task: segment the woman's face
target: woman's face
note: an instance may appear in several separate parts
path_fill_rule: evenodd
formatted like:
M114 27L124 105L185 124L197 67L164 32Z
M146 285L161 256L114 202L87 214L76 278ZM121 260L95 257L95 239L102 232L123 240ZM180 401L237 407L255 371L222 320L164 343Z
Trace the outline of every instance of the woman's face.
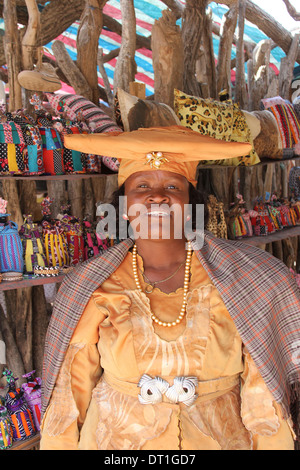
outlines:
M125 195L127 199L127 213L135 238L139 237L145 239L178 239L183 237L184 231L184 226L188 210L189 198L189 184L185 177L175 173L159 170L133 173L125 182Z

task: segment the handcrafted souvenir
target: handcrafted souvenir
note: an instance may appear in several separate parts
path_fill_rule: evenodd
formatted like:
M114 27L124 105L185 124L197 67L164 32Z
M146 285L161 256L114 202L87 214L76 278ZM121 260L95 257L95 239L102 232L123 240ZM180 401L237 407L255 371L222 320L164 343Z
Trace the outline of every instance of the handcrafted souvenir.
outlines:
M272 219L269 214L268 208L264 202L263 204L262 198L259 198L255 206L254 205L255 216L251 217L251 222L253 229L254 235L259 236L266 236L272 233L276 232L276 228Z
M227 218L229 238L233 239L237 239L245 237L249 237L253 235L253 233L251 221L251 217L257 216L257 213L254 213L254 211L248 212L244 207L245 202L241 194L237 194L235 202L231 204L231 207L228 213Z
M45 127L46 122L44 117L40 117L37 122L43 125L39 129L42 140L43 159L45 171L48 174L55 175L64 174L63 153L63 145L58 131L52 127Z
M13 443L13 431L11 423L9 414L6 407L5 406L0 404L0 449L2 450L7 449L11 447Z
M52 266L48 267L34 266L34 272L35 276L42 277L53 277L58 275L60 271L59 265L54 267Z
M225 217L224 212L224 205L222 202L218 202L214 195L210 195L208 198L208 210L209 216L206 228L208 230L212 233L219 238L223 238L227 239L227 226Z
M36 429L40 432L41 414L41 378L37 377L34 377L35 371L26 374L21 377L26 378L27 383L22 385L22 389L27 402L32 412Z
M94 256L99 254L98 240L96 235L96 231L90 222L86 220L84 220L82 225L83 227L84 252L84 259L86 260Z
M12 121L8 121L0 123L0 174L4 175L9 174L23 174L25 168L23 156L23 151L25 147L25 143L22 131L19 125Z
M75 150L71 150L64 147L63 150L63 157L64 169L65 173L86 173L86 155L83 153ZM82 133L82 132L79 126L71 123L64 123L64 125L61 134L62 143L64 139L64 135L69 134L78 134Z
M23 249L25 265L25 273L30 274L34 272L34 266L38 266L45 267L45 262L46 260L44 252L43 241L41 234L38 228L37 224L33 223L31 214L24 216L24 224L22 225L19 233L23 244Z
M1 273L23 273L24 264L23 255L23 249L21 240L20 236L18 232L18 228L17 224L7 219L10 214L6 214L6 209L7 201L0 198L0 269Z
M50 207L53 201L51 198L47 197L41 202L42 208L43 220L41 224L42 228L45 251L46 259L46 263L48 267L55 267L53 268L69 265L69 258L67 245L66 240L64 234L64 230L59 220L55 220L51 218L51 211Z
M59 221L52 221L44 220L42 223L46 260L48 266L53 267L69 265L68 245L67 244L64 233L64 228Z
M63 228L66 241L68 249L69 259L69 264L72 266L84 261L84 249L83 228L81 223L78 218L76 218L67 213L69 209L68 207L63 208L63 215L59 217L61 226Z
M24 396L24 392L19 388L16 387L16 380L18 379L13 377L13 373L8 368L2 373L6 378L8 385L8 391L5 398L6 404L7 409L9 414L12 425L13 433L13 441L21 441L31 437L36 434L36 430L33 418L32 413L28 405Z
M290 170L289 179L289 187L292 194L295 199L300 199L300 167L294 167Z
M69 119L74 120L78 120L83 118L88 125L91 131L97 133L106 133L118 131L122 131L111 118L99 107L82 96L69 94L65 94L61 95L57 94L46 93L49 102L54 110L58 113L66 113ZM112 171L117 172L119 167L119 163L116 157L109 158L105 156L102 158L99 156L105 166L109 168Z

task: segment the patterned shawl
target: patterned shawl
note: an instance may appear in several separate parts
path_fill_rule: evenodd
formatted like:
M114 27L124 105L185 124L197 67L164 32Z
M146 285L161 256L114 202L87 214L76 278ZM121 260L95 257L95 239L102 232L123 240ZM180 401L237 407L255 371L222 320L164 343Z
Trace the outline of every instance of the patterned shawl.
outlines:
M267 252L242 242L217 239L206 231L203 246L199 251L195 239L192 243L198 257L220 294L236 326L239 333L275 400L282 405L285 416L292 415L297 435L299 436L299 423L297 417L299 406L300 361L299 357L300 337L300 291L286 266ZM133 240L128 239L109 249L102 255L87 261L71 272L64 281L57 295L46 339L43 379L42 412L46 409L70 340L81 316L92 294L117 268L122 262L133 244Z

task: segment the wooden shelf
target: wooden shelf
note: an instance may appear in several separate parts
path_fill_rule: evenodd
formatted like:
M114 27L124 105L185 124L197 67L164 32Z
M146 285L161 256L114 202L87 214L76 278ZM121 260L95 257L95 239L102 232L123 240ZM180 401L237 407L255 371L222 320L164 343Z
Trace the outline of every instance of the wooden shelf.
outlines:
M93 173L89 174L85 173L86 174L74 174L52 175L34 175L30 176L18 175L2 175L0 176L0 180L17 180L30 181L35 180L48 181L67 180L86 179L98 177L102 177L112 176L109 174L97 173Z
M2 281L0 284L0 291L12 290L15 289L29 287L54 283L58 283L62 282L65 276L65 274L61 274L61 275L50 277L38 277L30 279L25 279L17 281Z
M40 439L40 435L38 432L37 434L30 438L23 441L17 441L14 443L13 443L12 447L7 450L30 450L35 448L39 445Z
M247 238L238 239L238 241L242 241L242 242L256 246L263 245L277 241L283 240L291 237L300 236L300 226L297 226L289 228L285 228L267 236L255 236Z
M270 164L280 163L284 163L292 161L299 162L300 160L300 156L294 156L293 158L276 160L274 159L269 159L265 158L255 165L246 166L244 165L237 165L239 166L233 165L208 165L210 164L204 165L198 165L198 170L212 169L216 169L237 168L243 168L250 169L258 166Z

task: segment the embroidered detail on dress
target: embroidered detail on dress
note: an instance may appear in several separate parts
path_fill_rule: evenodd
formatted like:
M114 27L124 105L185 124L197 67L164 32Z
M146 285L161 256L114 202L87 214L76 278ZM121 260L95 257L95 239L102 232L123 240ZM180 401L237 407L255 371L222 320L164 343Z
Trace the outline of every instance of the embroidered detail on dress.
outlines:
M71 368L74 358L79 351L85 347L85 344L78 343L76 344L71 344L68 349L55 386L49 407L43 419L43 432L52 437L60 435L76 420L79 414L73 395L71 387Z
M93 398L97 404L99 414L99 418L96 433L97 445L99 450L138 450L144 445L146 441L159 437L166 429L169 425L173 409L163 404L145 406L139 403L135 397L121 393L109 386L102 377L93 392Z
M244 383L242 387L241 394L242 403L241 404L241 414L243 422L246 428L253 434L269 436L276 434L280 426L279 419L276 413L275 407L273 405L273 398L247 350L244 350L245 366L244 371L241 377Z
M186 412L195 425L202 433L216 441L220 446L222 450L250 450L252 446L250 434L245 428L241 419L240 412L240 386L238 385L230 391L216 398L201 402L197 402L192 406L186 408Z

